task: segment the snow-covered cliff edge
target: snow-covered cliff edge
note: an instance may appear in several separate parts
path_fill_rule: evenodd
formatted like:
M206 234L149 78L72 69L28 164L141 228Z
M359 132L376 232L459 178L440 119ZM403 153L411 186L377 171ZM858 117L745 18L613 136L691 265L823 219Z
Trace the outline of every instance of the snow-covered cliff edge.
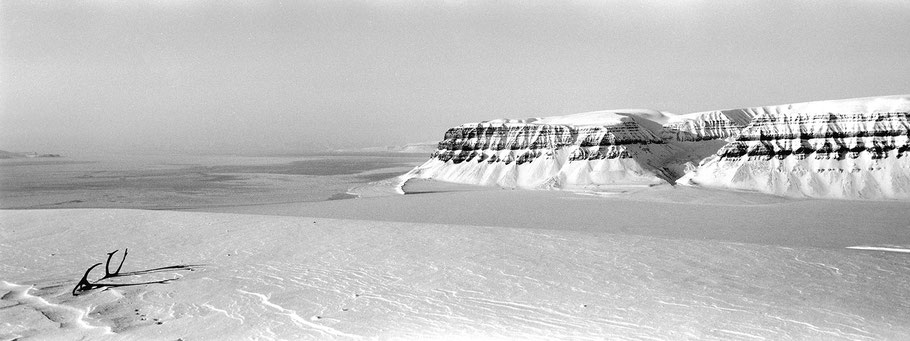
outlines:
M694 113L672 117L664 124L661 133L661 138L668 140L695 142L699 141L723 139L734 136L751 122L753 118L764 113L763 108L746 108L738 109L718 110Z

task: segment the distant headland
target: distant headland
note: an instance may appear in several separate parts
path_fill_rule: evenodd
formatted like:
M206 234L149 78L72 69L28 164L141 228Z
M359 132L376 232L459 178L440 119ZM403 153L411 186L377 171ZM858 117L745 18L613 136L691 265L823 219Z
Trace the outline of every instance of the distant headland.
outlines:
M59 154L41 154L34 152L12 152L0 150L0 159L26 158L48 158L63 157Z

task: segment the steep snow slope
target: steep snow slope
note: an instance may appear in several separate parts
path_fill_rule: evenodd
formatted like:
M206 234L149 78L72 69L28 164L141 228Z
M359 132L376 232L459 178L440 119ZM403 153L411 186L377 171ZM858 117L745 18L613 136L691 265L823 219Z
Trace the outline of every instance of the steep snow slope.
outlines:
M672 181L675 177L662 167L676 154L675 148L659 137L663 122L670 118L665 113L646 110L612 110L553 117L521 119L504 119L465 124L449 129L430 160L406 175L406 178L430 178L444 181L471 184L527 188L593 188L612 185L652 185Z
M910 198L910 142L910 96L889 96L803 103L746 109L742 111L756 114L753 120L729 143L701 163L697 169L680 179L680 183L712 187L759 191L781 195L838 198ZM702 135L709 136L726 134L720 130L703 129Z
M764 108L746 108L744 109L733 109L698 112L672 117L663 125L660 136L668 143L674 144L679 150L675 163L670 163L666 167L674 170L674 174L680 176L693 169L702 160L712 155L751 122L754 117L760 115L764 112Z

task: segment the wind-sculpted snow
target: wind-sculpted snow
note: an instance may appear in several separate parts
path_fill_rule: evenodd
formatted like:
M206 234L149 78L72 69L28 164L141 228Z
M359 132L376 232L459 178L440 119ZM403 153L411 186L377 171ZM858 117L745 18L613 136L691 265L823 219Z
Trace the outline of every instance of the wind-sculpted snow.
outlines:
M226 340L241 339L284 340L428 339L603 340L740 340L903 340L910 336L910 279L905 253L838 248L788 247L694 239L675 239L606 232L400 223L270 216L139 210L0 210L0 250L3 256L0 294L0 339L73 340ZM106 250L112 245L134 245L138 257L127 267L147 268L163 262L203 262L208 265L169 284L96 289L74 297L68 292L79 272L72 269L95 261L96 250ZM721 219L737 217L711 206Z
M765 113L756 117L729 143L718 150L716 154L704 160L697 170L685 176L680 182L713 187L752 190L781 195L841 198L910 198L910 101L906 96L885 97L805 103L766 108Z

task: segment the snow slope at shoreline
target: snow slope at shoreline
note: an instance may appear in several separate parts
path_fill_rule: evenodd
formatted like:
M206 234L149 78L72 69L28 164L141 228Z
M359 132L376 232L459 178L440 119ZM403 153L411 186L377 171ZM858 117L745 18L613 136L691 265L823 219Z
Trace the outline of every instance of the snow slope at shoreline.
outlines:
M529 229L185 212L98 209L0 211L0 274L0 339L24 336L66 339L217 339L221 338L304 339L355 339L363 337L419 339L541 339L550 338L593 339L898 339L910 336L910 280L905 253L778 246L649 237L588 231ZM104 261L107 251L130 248L123 270L137 274L117 279L125 283L177 278L171 283L98 289L73 298L69 292L88 265ZM149 269L182 265L189 268L144 272Z

